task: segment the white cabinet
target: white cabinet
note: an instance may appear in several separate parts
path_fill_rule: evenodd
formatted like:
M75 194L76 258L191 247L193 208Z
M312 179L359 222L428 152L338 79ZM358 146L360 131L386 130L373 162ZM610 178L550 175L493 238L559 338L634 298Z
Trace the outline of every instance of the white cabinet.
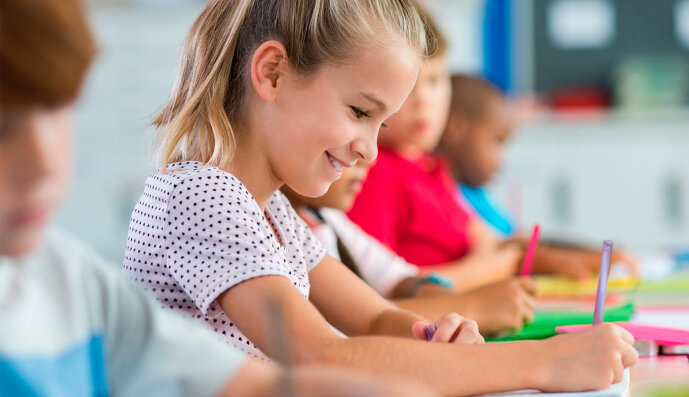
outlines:
M608 113L574 117L550 115L544 116L523 126L508 145L503 172L491 186L498 199L510 208L525 229L535 222L540 222L546 235L585 241L597 244L605 238L611 238L634 251L644 251L680 245L689 247L689 110L642 113Z

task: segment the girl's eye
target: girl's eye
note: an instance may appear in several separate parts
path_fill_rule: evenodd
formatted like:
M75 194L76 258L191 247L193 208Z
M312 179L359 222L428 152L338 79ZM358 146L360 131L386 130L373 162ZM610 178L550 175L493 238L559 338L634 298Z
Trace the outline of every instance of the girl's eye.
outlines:
M366 117L367 118L371 116L363 110L354 106L350 106L351 109L357 119L360 119L364 117ZM386 128L388 127L385 123L381 123L381 127Z
M369 117L369 115L363 110L359 108L352 106L350 106L354 114L357 119L360 119L364 117Z

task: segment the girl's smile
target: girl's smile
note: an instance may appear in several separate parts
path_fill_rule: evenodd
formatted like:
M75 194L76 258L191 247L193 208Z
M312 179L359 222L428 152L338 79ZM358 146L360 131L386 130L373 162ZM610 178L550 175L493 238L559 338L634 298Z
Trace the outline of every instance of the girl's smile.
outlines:
M329 153L327 151L325 152L327 159L328 159L330 164L335 172L338 178L342 176L343 168L346 167L351 167L356 164L356 160L353 162L349 164L340 161L334 157Z

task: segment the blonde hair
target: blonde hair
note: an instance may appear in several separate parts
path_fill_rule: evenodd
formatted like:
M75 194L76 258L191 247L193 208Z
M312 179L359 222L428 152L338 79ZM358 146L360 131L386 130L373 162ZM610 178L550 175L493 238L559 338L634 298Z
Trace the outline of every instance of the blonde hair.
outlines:
M447 54L448 42L435 20L429 11L417 2L419 14L425 26L425 32L427 39L426 57L430 59L435 59L442 58Z
M168 163L193 159L217 166L227 165L234 154L236 137L233 127L244 118L250 61L253 51L267 40L278 40L285 46L291 71L305 75L313 73L326 62L339 63L351 60L356 51L376 44L382 47L390 34L400 34L419 55L426 53L426 31L413 0L211 0L192 26L183 46L177 80L167 103L153 123L158 129L154 145L163 171Z

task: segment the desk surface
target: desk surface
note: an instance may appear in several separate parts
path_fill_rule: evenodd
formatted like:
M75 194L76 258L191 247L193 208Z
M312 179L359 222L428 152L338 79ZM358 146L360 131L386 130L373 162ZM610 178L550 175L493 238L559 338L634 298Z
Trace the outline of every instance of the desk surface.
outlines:
M670 387L680 387L682 391L689 393L689 359L685 356L660 356L656 357L648 357L640 358L639 361L631 371L631 396L648 395L653 395L653 391L659 388Z

